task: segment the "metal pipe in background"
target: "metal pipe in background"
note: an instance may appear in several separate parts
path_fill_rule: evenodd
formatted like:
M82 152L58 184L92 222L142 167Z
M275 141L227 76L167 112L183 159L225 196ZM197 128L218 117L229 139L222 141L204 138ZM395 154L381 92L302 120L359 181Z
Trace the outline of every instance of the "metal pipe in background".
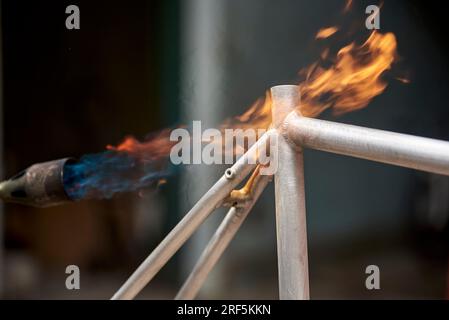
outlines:
M410 135L374 129L304 117L293 112L285 119L283 135L297 145L334 153L400 166L449 176L449 142Z
M236 162L231 168L227 169L224 175L215 183L161 242L128 279L118 291L113 295L112 300L116 300L121 299L126 300L133 299L148 283L186 241L208 216L213 211L220 205L222 201L256 166L255 161L258 157L260 151L267 147L272 136L276 132L273 130L269 130L240 158Z
M223 89L226 85L229 69L226 61L221 51L225 45L228 32L226 11L229 5L227 1L193 0L178 0L180 11L180 27L178 32L180 37L179 46L181 56L180 63L180 89L183 99L176 99L175 104L181 103L182 118L180 122L189 123L195 119L201 119L203 127L211 127L222 121L223 111L227 108L229 101ZM179 267L176 276L182 279L188 276L198 257L214 232L222 217L214 214L204 224L190 239L184 252L179 258ZM189 189L189 199L199 199L207 189L202 188L211 185L214 181L220 166L192 166L187 170L183 170L180 179L181 184L187 185L193 180L195 187ZM219 269L212 274L205 289L208 295L214 295L220 290L225 274ZM192 204L184 200L184 195L180 193L180 214L187 211ZM167 91L164 96L171 97L173 82L169 82ZM167 30L173 29L173 21L167 22L171 27ZM173 50L169 41L169 52ZM173 4L165 5L171 8ZM170 113L174 112L169 108Z
M279 299L286 300L309 299L309 287L306 216L304 182L303 154L301 148L289 143L283 135L279 134L277 141L277 169L275 173L275 192L277 235L277 244L279 283ZM299 86L285 85L271 88L273 126L280 130L287 115L298 107L300 100Z
M252 193L251 199L241 207L232 206L228 211L225 217L199 258L192 271L175 298L177 300L185 300L194 299L198 293L210 272L224 252L244 221L265 188L271 179L271 176L261 176Z

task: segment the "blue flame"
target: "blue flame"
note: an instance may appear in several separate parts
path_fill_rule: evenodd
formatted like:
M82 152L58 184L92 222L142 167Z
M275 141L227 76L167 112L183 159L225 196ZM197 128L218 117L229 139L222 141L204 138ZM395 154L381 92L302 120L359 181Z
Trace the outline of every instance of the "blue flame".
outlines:
M93 198L100 199L105 198L110 199L115 193L134 191L146 187L159 180L165 178L169 175L168 169L161 168L161 164L151 161L140 159L123 152L108 151L101 153L84 155L77 163L67 163L64 168L63 179L64 186L68 196L74 200Z

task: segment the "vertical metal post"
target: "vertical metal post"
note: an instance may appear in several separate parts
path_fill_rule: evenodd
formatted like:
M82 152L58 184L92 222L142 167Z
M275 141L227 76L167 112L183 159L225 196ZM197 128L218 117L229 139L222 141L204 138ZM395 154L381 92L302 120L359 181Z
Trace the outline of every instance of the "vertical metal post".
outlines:
M226 67L224 56L222 50L227 29L225 22L227 1L219 0L212 1L208 0L181 0L181 7L181 66L181 93L183 104L181 109L183 122L189 123L193 120L201 120L202 128L210 128L221 121L221 113L225 108L223 91ZM219 222L219 216L211 216L191 239L180 257L180 275L183 279L188 275ZM218 167L205 165L194 165L183 171L180 183L189 189L189 198L193 200L200 198L205 191L207 186L213 183L218 174ZM207 296L218 296L225 282L222 265L220 265L211 276L203 289ZM201 157L201 151L196 152L192 147L192 153L194 161L197 153ZM192 204L190 203L180 208L186 209ZM196 181L194 185L190 185L192 181Z
M275 191L278 259L279 287L279 298L284 300L309 299L308 261L304 181L303 158L302 150L289 143L282 134L282 129L286 115L299 106L300 98L299 87L291 85L284 85L271 88L273 125L278 129L277 159L278 165L275 175Z

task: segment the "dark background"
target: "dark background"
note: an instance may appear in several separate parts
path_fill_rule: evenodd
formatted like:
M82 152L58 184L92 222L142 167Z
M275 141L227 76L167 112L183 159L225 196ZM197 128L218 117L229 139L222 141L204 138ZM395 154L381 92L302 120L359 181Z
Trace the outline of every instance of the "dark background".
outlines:
M3 76L3 170L5 178L36 162L100 151L130 134L143 139L147 133L181 123L186 96L181 82L183 62L196 52L182 51L187 2L175 1L3 1L1 5ZM314 151L306 151L306 173L311 289L311 298L447 298L448 246L448 208L441 204L449 195L447 178ZM182 214L183 189L177 176L162 188L149 193L143 199L137 194L119 195L111 200L88 201L47 209L37 209L8 204L4 206L4 252L2 261L3 293L4 298L109 298L138 264L174 225ZM273 2L265 1L222 1L225 28L219 31L226 72L223 88L227 115L239 114L270 86L295 80L297 71L319 57L312 35L320 28L339 22L364 26L364 9L370 1L354 1L353 13L344 17L340 13L344 1L285 1ZM337 118L326 112L322 118L365 126L449 140L448 73L448 29L441 1L385 1L381 10L381 32L392 31L397 35L401 59L393 73L409 77L412 83L405 85L391 79L388 89L366 109ZM263 199L264 224L251 216L247 223L252 229L241 228L248 235L235 238L236 245L229 248L221 275L227 284L208 297L277 298L276 269L272 196L268 190ZM182 255L177 255L146 292L145 298L171 298L183 279ZM370 292L364 288L364 268L369 264L379 264L382 274L382 291ZM64 289L65 267L74 263L81 268L83 289L72 293ZM70 4L78 5L81 12L81 30L65 29L65 7ZM152 230L138 229L140 213L149 202L156 206ZM245 261L236 247L243 242L249 248L260 247ZM435 189L443 190L435 200L437 209L430 209L429 200ZM429 210L436 211L438 224L427 218Z

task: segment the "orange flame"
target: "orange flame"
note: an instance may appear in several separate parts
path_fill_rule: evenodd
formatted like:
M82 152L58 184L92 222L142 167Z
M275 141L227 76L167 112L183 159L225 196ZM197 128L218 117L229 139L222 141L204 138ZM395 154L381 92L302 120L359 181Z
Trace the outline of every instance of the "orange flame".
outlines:
M317 62L299 72L305 79L298 85L301 93L301 105L297 107L303 116L316 117L325 110L331 108L337 115L363 108L375 97L383 92L387 85L382 79L384 72L390 69L395 60L397 43L394 34L390 33L382 34L374 31L362 45L352 43L340 49L330 67L324 68ZM169 141L170 130L166 129L153 138L140 143L132 137L128 137L116 147L112 146L106 146L111 150L128 152L150 160L163 158L168 156L175 142ZM248 110L241 115L223 122L220 128L223 130L227 128L251 129L267 129L271 123L271 99L268 92L265 97L257 100ZM316 37L322 39L330 36L339 30L335 27L331 27L319 30ZM323 60L328 59L330 49L325 49L321 56ZM242 150L235 149L234 152Z
M131 136L127 136L118 146L107 145L105 149L122 152L126 152L143 160L153 161L157 161L162 159L168 156L172 147L177 142L170 141L169 137L170 135L170 129L164 129L156 135L151 138L144 140L146 141L141 142Z
M260 98L256 100L250 108L242 114L236 117L229 119L225 120L221 126L222 130L228 128L237 128L245 130L250 128L255 129L266 129L271 123L271 98L270 93L271 92L267 91L264 98Z
M353 0L346 0L346 1L343 11L344 13L348 12L351 8L353 3Z
M327 28L323 28L318 31L315 37L317 39L324 39L329 37L336 33L338 30L338 28L336 27L329 27Z
M336 115L360 109L364 107L376 96L383 92L387 85L381 78L385 71L390 69L396 57L396 49L397 45L395 36L391 33L381 34L374 31L363 45L357 46L354 42L339 50L335 62L331 67L326 69L315 64L306 71L306 80L299 85L301 93L301 113L305 116L313 117L332 107Z
M310 117L316 117L328 108L332 108L335 114L339 115L366 107L371 100L385 90L387 83L382 80L382 75L391 68L397 56L397 44L396 37L391 33L382 34L374 31L363 44L359 45L352 43L339 50L332 65L326 69L317 62L299 72L306 78L298 85L301 93L301 102L298 108L302 115ZM240 116L235 118L233 122L227 122L224 126L243 128L267 128L271 123L271 96L267 93L265 98L257 100L247 111ZM326 48L321 55L322 60L327 60L330 50ZM322 32L327 29L320 30L323 36L331 31ZM407 83L407 79L399 79L399 80Z

